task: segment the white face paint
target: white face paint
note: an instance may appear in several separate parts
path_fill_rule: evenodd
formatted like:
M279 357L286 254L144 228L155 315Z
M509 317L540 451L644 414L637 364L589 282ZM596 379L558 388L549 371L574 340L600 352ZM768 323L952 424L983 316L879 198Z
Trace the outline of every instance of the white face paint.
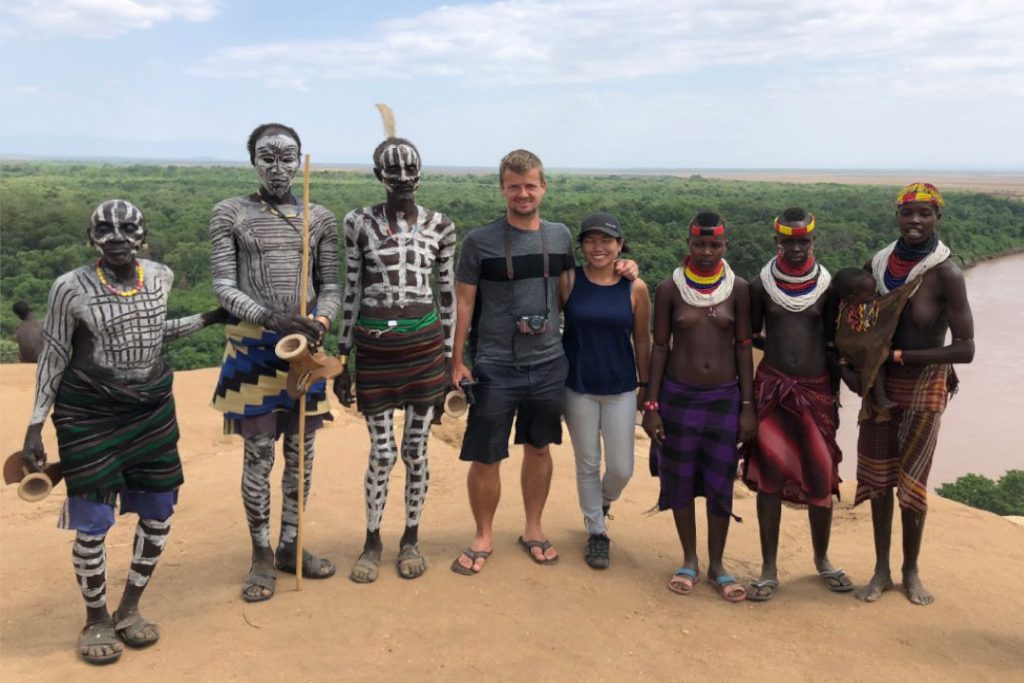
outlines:
M123 200L110 200L98 206L92 215L89 236L91 243L109 264L114 265L130 263L144 243L146 236L142 214L137 207Z
M414 194L418 188L421 176L421 161L416 149L406 144L389 145L382 150L377 160L377 164L380 171L380 179L389 193L401 196Z
M257 142L255 147L254 164L259 175L261 186L270 194L275 197L282 198L287 195L291 187L293 179L299 167L299 150L298 143L291 137L282 133L274 133L260 138Z

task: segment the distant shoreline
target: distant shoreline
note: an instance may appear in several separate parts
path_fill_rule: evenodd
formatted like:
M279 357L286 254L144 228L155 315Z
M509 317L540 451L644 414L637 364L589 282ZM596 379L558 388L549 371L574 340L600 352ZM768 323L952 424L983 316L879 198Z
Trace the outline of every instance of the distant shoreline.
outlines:
M565 175L641 177L649 176L686 178L697 176L708 179L803 184L829 183L852 185L900 186L916 180L928 180L943 189L967 190L1004 196L1024 197L1024 169L1008 170L849 169L698 169L676 168L566 168L550 166L546 169L549 174ZM248 167L244 160L190 159L70 158L0 154L0 164L17 162L131 166L138 165L220 167ZM423 170L428 174L457 175L493 175L497 167L426 165ZM369 173L373 170L368 164L324 163L313 162L313 170L320 171Z

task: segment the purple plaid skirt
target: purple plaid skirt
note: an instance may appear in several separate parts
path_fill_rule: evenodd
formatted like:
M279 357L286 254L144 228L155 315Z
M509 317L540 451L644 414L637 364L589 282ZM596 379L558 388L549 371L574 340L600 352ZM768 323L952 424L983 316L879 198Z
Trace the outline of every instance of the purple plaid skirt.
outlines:
M662 382L659 405L665 432L664 444L660 447L652 441L650 453L651 474L660 478L659 510L686 508L698 496L705 496L709 513L725 516L732 515L733 488L739 457L737 444L741 398L737 380L716 386L699 386L665 378Z

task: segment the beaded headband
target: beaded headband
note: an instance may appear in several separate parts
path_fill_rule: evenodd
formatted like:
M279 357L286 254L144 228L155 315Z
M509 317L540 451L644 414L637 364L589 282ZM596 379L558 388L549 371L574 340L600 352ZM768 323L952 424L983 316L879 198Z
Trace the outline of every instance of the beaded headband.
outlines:
M724 221L720 221L717 226L703 226L694 221L690 224L689 229L690 235L695 237L722 236L725 232L725 226Z
M809 214L810 219L805 226L793 226L787 225L781 222L780 218L777 217L774 222L775 233L786 236L800 236L809 234L814 231L816 225L816 221L813 214Z
M927 202L939 207L944 207L944 201L940 192L937 187L930 183L917 182L906 186L898 195L896 201L897 206L912 202Z

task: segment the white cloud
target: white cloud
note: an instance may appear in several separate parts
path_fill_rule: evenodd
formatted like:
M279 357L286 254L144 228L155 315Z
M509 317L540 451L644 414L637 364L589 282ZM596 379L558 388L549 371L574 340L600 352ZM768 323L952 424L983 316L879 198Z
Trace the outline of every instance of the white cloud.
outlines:
M555 2L526 1L439 7L411 17L380 22L366 35L311 42L289 41L222 48L206 58L190 72L212 78L269 80L280 87L304 88L310 81L360 79L449 78L477 86L521 86L604 82L693 73L709 67L766 65L790 68L853 62L869 64L875 77L912 68L920 80L938 83L949 70L1017 80L1024 69L1024 16L1016 0L875 0L847 1L781 0L563 0Z
M193 22L204 22L213 18L217 13L218 0L27 0L19 3L6 2L3 6L3 12L12 17L19 27L11 29L11 34L21 37L54 34L72 35L81 38L104 39L116 37L137 29L147 29L158 23L181 18Z

